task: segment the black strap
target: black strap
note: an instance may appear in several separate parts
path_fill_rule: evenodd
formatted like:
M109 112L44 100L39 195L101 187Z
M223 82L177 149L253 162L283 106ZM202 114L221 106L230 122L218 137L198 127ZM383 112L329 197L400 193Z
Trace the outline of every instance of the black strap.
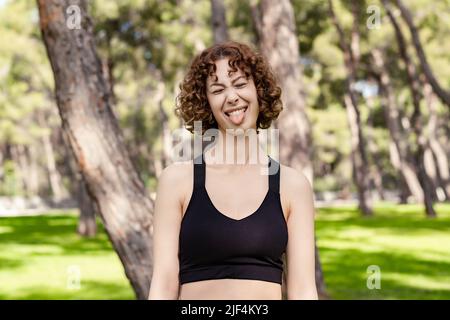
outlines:
M198 189L203 187L205 183L205 164L204 160L203 153L202 154L195 158L194 159L194 188Z
M277 193L279 193L280 185L280 164L275 160L269 156L268 172L269 178L269 189Z
M280 166L278 162L269 156L268 168L269 182L269 189L279 194L280 176ZM198 189L204 187L205 183L205 175L206 167L204 159L203 153L194 159L194 187Z

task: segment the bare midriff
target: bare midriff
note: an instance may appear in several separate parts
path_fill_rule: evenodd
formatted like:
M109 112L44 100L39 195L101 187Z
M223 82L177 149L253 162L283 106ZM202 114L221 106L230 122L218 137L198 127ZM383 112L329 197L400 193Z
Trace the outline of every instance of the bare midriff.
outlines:
M214 279L212 280L205 280L187 283L181 285L179 295L179 300L281 300L282 296L281 289L281 285L277 283L257 280L239 279Z

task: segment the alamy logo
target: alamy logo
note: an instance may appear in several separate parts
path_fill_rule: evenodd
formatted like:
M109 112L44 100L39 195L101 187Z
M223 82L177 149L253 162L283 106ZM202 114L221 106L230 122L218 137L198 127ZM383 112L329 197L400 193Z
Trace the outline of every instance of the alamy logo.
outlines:
M77 29L81 29L81 11L79 6L77 5L71 5L67 7L66 11L67 15L66 26L71 30Z
M367 18L366 23L367 28L372 30L373 29L377 29L380 27L381 21L381 15L379 6L375 5L368 5L366 12L371 15Z
M371 265L367 267L367 272L369 275L367 279L367 283L366 284L368 289L372 290L375 289L381 289L381 274L380 267L377 265Z

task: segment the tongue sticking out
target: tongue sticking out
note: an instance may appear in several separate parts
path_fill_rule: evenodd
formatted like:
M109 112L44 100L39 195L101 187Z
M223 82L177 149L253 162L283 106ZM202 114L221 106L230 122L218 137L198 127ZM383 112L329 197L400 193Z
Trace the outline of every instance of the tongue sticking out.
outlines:
M245 112L243 111L237 114L230 114L229 118L233 124L237 125L241 124L244 118L245 114Z

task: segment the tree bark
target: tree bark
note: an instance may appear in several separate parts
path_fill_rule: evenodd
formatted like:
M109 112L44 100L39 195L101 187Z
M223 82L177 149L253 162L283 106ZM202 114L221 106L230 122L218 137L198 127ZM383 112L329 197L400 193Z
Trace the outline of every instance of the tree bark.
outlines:
M280 82L282 90L283 109L276 123L280 131L280 160L295 168L302 170L309 179L313 181L312 163L312 147L311 126L306 114L306 106L300 61L299 45L295 31L295 24L292 5L289 0L275 1L261 0L260 7L262 30L260 46L262 52L274 70Z
M79 177L78 182L78 205L80 213L77 229L78 234L83 237L94 237L97 232L97 227L95 213L96 211L90 196L89 195L84 181L82 177Z
M19 168L17 177L20 177L22 188L25 192L26 196L34 196L39 194L40 188L40 182L39 177L38 166L36 162L36 156L33 151L34 145L27 146L20 144L15 145L11 145L10 149L11 153L11 158L18 167Z
M399 118L399 111L392 87L390 77L387 71L384 60L382 51L378 48L374 48L371 53L376 71L379 75L378 79L381 90L381 98L384 114L392 142L390 144L390 158L393 165L402 175L409 190L417 202L419 203L424 201L424 192L418 178L416 172L416 168L411 158L411 151L406 142L406 139L402 133Z
M211 13L212 27L214 38L214 43L220 43L228 40L229 38L227 25L226 18L226 11L224 5L223 0L211 0Z
M252 23L255 36L255 42L259 44L261 43L263 30L262 29L262 18L261 9L259 4L259 0L251 0L250 4L252 19Z
M44 135L41 140L44 147L46 157L46 161L48 177L53 198L54 201L59 201L67 195L67 193L62 183L62 179L56 165L55 155L51 139L51 134L52 128L48 128L51 130L49 134ZM46 127L47 126L45 118L43 112L38 112L37 116L39 125L42 127Z
M259 30L260 47L263 55L267 57L281 84L283 105L284 109L276 123L280 131L280 162L299 170L302 170L313 185L313 174L311 161L312 157L311 147L312 143L310 123L305 112L306 105L303 91L302 74L300 63L299 43L297 39L293 9L289 0L276 1L262 0L259 5L252 4L252 17L254 21L255 29ZM328 298L318 253L316 245L316 257L315 261L316 269L316 284L319 298L323 299ZM283 289L284 293L286 289L284 285Z
M404 6L403 2L400 0L396 0L396 4L400 11L403 18L407 25L411 35L412 39L422 70L437 96L442 100L442 102L450 108L450 92L442 88L434 75L428 62L419 37L418 31L414 23L410 12L408 8ZM386 9L390 5L384 0L383 1Z
M162 166L165 167L169 166L172 162L172 156L171 152L172 148L172 137L170 131L169 122L169 118L166 111L165 111L163 106L163 102L165 86L161 79L157 86L156 90L155 99L154 97L155 102L158 106L161 125L162 152Z
M422 80L424 94L426 103L430 116L427 127L429 140L429 145L433 153L433 157L437 168L437 177L441 188L446 200L450 200L450 170L449 164L445 150L437 136L438 118L436 107L436 99L434 95L431 87L429 83L424 80ZM440 199L441 201L444 199Z
M358 191L359 208L364 216L373 216L370 194L367 151L365 146L366 144L362 130L361 119L356 93L353 89L356 81L356 64L355 55L345 39L345 35L334 11L332 1L328 0L330 16L339 36L339 45L343 53L347 75L346 80L346 89L347 93L344 96L344 101L347 112L351 135L351 142L352 150L351 154L353 166L353 178Z
M97 203L102 221L113 246L124 266L126 275L130 281L138 299L147 299L152 275L152 225L153 203L146 193L144 186L130 159L117 121L111 109L108 86L102 73L102 66L94 45L93 28L91 20L87 13L86 0L79 0L77 5L80 13L80 28L69 29L69 21L73 16L65 16L66 10L72 1L67 0L38 0L41 31L54 75L55 83L56 99L62 121L63 129L66 133L89 192Z
M432 193L435 193L435 189L432 181L426 171L424 156L429 144L427 138L424 134L422 117L420 109L421 92L419 80L413 61L411 60L407 51L406 41L387 0L382 0L383 3L396 35L400 55L405 65L407 80L413 99L414 111L411 120L417 146L417 149L412 153L418 170L418 178L424 192L424 203L426 211L426 215L429 217L435 217L436 213L433 207L433 198Z
M11 158L16 168L19 167L19 173L21 185L21 188L27 196L33 195L35 191L32 189L30 181L30 175L27 175L26 172L29 172L29 165L27 161L23 151L24 147L20 145L13 144L10 146ZM15 169L15 175L17 178L17 170Z
M373 165L370 166L370 174L371 180L377 191L379 195L379 200L385 200L385 196L383 186L383 178L382 173L383 171L381 157L379 149L374 139L373 128L373 119L374 101L373 97L368 97L366 100L369 113L367 123L367 143L369 152L372 154L373 160Z
M48 175L53 197L53 200L57 201L62 199L64 196L64 190L61 177L56 167L56 162L54 153L53 149L49 135L46 135L42 137L43 144L46 155L46 159Z

